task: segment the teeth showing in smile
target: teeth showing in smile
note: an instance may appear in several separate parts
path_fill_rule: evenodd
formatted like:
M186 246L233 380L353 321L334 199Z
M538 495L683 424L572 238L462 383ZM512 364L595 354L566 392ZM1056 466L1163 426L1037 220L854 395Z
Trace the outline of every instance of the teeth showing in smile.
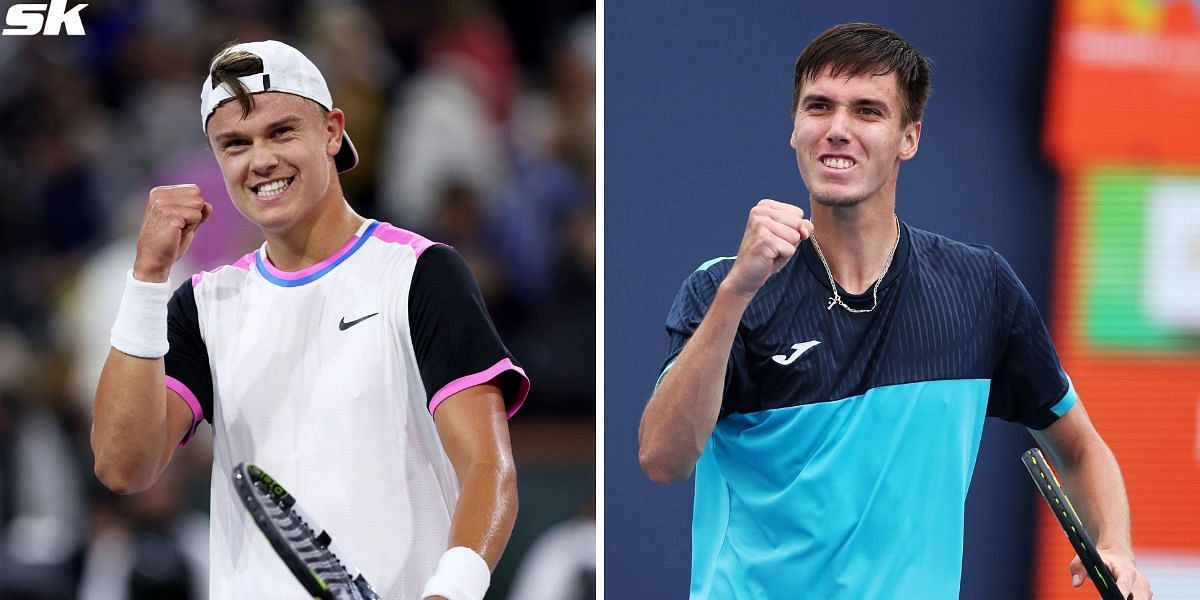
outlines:
M269 197L277 195L289 187L292 179L285 179L275 180L261 185L255 188L256 195L260 197Z
M836 169L847 169L855 164L853 160L841 158L825 158L821 161L825 166Z

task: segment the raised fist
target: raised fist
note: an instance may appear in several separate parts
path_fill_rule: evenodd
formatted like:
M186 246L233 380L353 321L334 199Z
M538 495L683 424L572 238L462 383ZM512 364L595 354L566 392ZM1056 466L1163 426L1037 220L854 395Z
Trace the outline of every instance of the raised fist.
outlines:
M735 263L725 280L737 291L751 295L757 292L771 275L777 272L791 259L800 243L813 233L813 223L804 217L804 211L796 206L764 198L751 210Z
M148 282L162 282L167 281L171 267L181 258L190 245L199 226L208 219L212 212L212 205L205 202L198 187L193 184L154 187L149 194L145 216L137 243L137 251L133 270L135 279Z

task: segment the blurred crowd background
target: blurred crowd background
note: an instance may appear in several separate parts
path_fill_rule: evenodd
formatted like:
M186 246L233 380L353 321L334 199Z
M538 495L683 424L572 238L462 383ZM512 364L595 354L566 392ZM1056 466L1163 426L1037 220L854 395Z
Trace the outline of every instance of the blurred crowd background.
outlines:
M206 598L211 430L205 425L151 491L121 498L95 480L89 442L91 401L150 187L195 182L216 210L172 278L228 263L261 244L261 236L233 209L199 123L199 91L210 57L227 42L278 39L301 48L323 71L363 161L341 178L347 199L358 212L454 245L470 263L501 335L532 377L532 395L510 425L519 474L521 510L509 548L494 575L489 598L587 598L595 596L595 15L593 0L435 0L295 2L260 0L93 0L81 13L86 36L0 38L0 411L0 599Z

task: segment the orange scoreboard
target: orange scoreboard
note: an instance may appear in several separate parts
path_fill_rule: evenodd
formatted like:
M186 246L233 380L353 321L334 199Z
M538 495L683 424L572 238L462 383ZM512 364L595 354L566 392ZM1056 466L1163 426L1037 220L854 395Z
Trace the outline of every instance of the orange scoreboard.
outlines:
M1130 496L1135 552L1159 599L1200 598L1200 0L1061 0L1057 5L1044 126L1044 149L1061 176L1051 329L1063 362L1092 418L1120 462ZM1040 506L1034 589L1036 599L1092 598L1096 592L1071 589L1067 567L1073 552L1050 513Z

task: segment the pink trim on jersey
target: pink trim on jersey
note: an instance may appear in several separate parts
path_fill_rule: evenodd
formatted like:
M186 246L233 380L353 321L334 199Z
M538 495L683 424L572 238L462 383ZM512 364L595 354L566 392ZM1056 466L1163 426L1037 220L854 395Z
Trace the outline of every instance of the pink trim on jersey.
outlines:
M233 264L232 266L242 270L249 271L254 262L255 252L249 252Z
M226 265L191 275L192 289L196 289L202 280L204 275L208 273L214 273L227 266L247 271L249 271L254 259L255 253L252 252L245 255L231 265Z
M278 278L288 280L297 280L311 275L323 269L340 258L352 249L359 239L359 235L357 233L341 247L341 248L325 259L320 262L298 271L292 272L284 271L279 269L271 263L268 257L264 254L262 263L270 274Z
M182 448L195 433L197 427L204 417L202 408L197 398L185 384L170 376L165 376L166 387L180 395L188 405L192 412L193 416L193 422L187 433L177 446Z
M522 405L528 394L530 387L529 379L522 368L513 364L510 359L505 358L486 370L458 378L447 384L433 395L429 405L429 411L432 416L436 409L444 400L457 393L469 388L490 382L504 372L513 371L521 375L521 384L515 397L506 410L506 417L511 418Z
M418 257L429 247L439 244L412 232L398 228L388 223L380 222L372 234L373 237L385 242L407 245L413 248L416 256Z

